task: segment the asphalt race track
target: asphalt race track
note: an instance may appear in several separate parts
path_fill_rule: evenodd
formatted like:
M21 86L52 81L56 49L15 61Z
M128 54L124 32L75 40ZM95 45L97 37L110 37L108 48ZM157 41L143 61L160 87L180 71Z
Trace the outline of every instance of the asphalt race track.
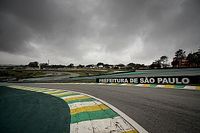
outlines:
M125 113L139 124L149 132L156 133L167 133L171 132L176 133L200 133L200 91L182 90L171 89L153 88L149 88L121 86L90 85L60 84L19 84L21 85L42 87L60 89L70 90L77 91L89 94L101 99L111 104L119 109Z

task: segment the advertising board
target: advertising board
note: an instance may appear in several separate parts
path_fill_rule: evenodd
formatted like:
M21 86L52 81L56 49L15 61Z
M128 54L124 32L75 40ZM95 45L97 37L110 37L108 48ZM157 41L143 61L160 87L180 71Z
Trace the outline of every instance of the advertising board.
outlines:
M118 83L125 84L123 83L132 84L173 84L184 85L195 84L199 84L200 82L200 76L171 76L167 77L126 77L128 78L124 77L120 78L121 77L115 78L97 78L96 81L98 83Z

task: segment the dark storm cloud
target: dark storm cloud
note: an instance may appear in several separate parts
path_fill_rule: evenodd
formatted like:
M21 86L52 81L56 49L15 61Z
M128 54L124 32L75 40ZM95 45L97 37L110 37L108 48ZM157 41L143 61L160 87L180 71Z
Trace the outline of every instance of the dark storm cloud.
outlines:
M177 3L172 3L174 4L169 7L171 8L166 8L167 10L162 13L157 19L159 18L159 20L157 21L150 20L154 22L152 25L154 25L152 29L148 31L149 33L147 37L146 43L150 42L150 46L148 44L146 48L153 50L151 51L157 50L164 49L168 52L170 52L170 50L174 51L180 48L182 48L188 51L189 52L195 48L197 49L200 45L199 40L200 42L200 29L199 31L200 16L198 15L200 10L200 1L196 0L189 0L187 1L177 1ZM161 54L164 51L160 51Z
M22 51L27 48L28 48L25 41L29 39L30 39L31 33L30 29L22 24L16 17L11 14L2 14L1 12L0 17L1 17L0 28L1 34L0 39L0 43L1 45L0 50L10 52L17 52L22 50ZM20 45L17 45L18 44Z
M60 9L58 5L52 1L38 0L33 0L35 1L29 0L4 0L6 1L1 1L1 17L3 21L1 21L1 31L3 35L2 39L1 40L1 50L4 50L8 52L16 52L22 50L27 47L28 43L26 43L35 39L47 39L53 37L53 33L56 36L57 29L59 29L59 26L66 26L65 31L67 34L67 30L70 30L70 26L72 25L74 20L73 16L69 13L65 13ZM14 47L19 47L15 50L16 48Z
M182 48L190 52L192 50L197 49L200 45L200 30L199 26L200 20L199 14L200 10L200 0L113 0L1 0L0 7L0 52L3 53L11 54L19 55L19 63L22 63L22 56L27 56L35 60L39 59L44 60L49 59L56 63L65 63L69 62L80 63L96 63L99 61L110 63L120 63L137 62L148 63L162 55L172 56L177 49ZM2 55L0 59L5 62L5 60Z

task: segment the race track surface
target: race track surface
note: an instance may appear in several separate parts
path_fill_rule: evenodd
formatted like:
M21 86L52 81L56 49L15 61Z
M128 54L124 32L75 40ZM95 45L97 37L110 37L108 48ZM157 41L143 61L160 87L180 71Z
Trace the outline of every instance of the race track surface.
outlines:
M69 90L81 92L89 94L101 99L113 105L133 119L149 132L156 133L167 133L171 132L182 133L200 133L200 91L182 90L171 89L153 88L149 88L121 86L92 85L63 84L17 84L22 85L38 87L42 87Z

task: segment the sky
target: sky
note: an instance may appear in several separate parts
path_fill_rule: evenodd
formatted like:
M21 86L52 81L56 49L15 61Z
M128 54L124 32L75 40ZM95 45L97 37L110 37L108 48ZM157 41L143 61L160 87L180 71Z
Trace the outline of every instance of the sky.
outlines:
M50 64L62 64L67 65L71 63L76 65L81 64L95 64L99 62L114 64L122 63L127 64L131 62L144 64L148 65L163 55L169 56L169 61L171 61L176 51L181 48L188 53L197 51L200 46L200 0L0 0L0 64L27 64L32 61L45 62L50 61Z

